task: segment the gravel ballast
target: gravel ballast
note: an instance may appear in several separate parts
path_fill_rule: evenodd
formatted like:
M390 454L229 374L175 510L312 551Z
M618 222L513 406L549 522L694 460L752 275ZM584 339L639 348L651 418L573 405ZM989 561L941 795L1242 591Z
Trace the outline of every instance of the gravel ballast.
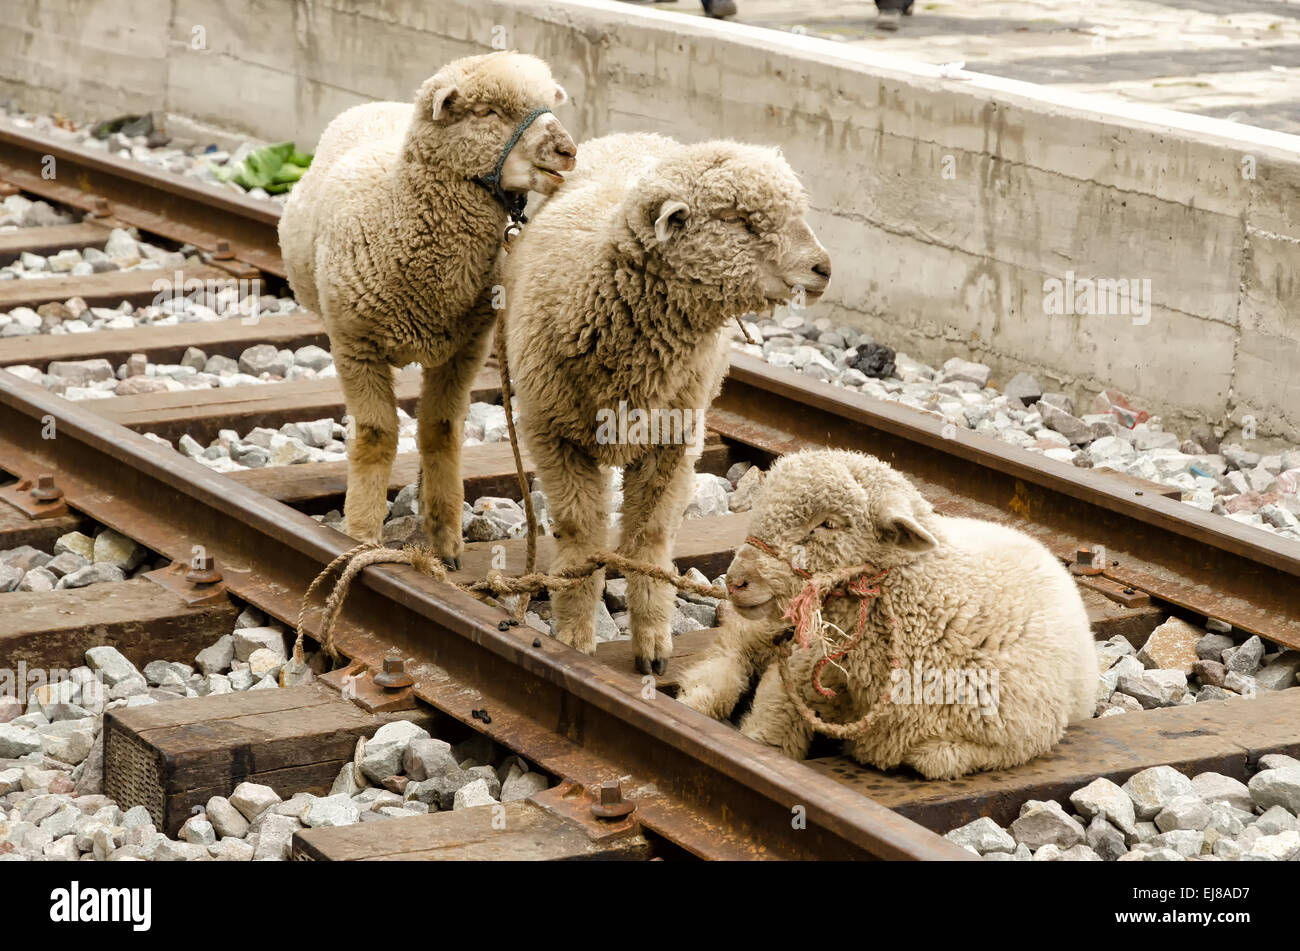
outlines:
M198 347L187 347L179 364L152 363L144 353L133 354L123 363L115 367L104 358L50 362L44 369L29 365L16 365L5 368L11 373L74 401L167 392L214 389L304 380L331 379L336 376L332 358L327 351L313 345L279 350L269 345L257 345L246 349L238 359L217 354L210 356Z
M1002 392L989 385L993 374L988 366L954 356L935 369L849 328L787 312L783 316L744 324L753 344L745 342L739 328L731 330L734 346L777 367L880 399L898 402L937 416L956 429L972 430L1063 463L1083 468L1108 468L1180 490L1182 502L1295 541L1300 536L1300 446L1261 453L1237 443L1226 442L1208 425L1184 435L1166 431L1159 417L1148 415L1116 390L1104 390L1086 406L1076 406L1067 395L1048 392L1031 374L1019 373L1007 381Z
M279 204L286 200L287 194L269 194L261 188L246 189L234 182L222 181L216 169L232 168L240 164L248 154L267 144L256 140L245 141L229 151L213 144L174 139L161 131L133 136L116 131L101 140L92 134L96 121L79 122L66 118L0 107L0 114L5 114L16 127L36 131L80 148L104 153L203 182L208 185L242 195Z
M158 831L142 805L125 809L102 793L102 720L105 710L188 700L200 696L301 685L326 668L324 655L311 651L301 667L290 661L285 627L246 607L230 632L199 652L192 664L155 659L139 669L111 645L86 650L85 665L68 672L65 679L33 689L22 704L12 697L0 706L0 860L216 861L287 860L293 833L301 829L348 825L522 799L548 787L548 778L481 735L453 745L404 720L390 723L357 744L353 762L343 768L326 797L299 792L287 799L271 787L244 781L227 796L213 796L172 839Z
M1248 784L1211 771L1189 776L1170 766L1157 766L1140 771L1119 787L1103 777L1069 794L1066 802L1030 800L1021 805L1018 817L1005 829L986 816L946 833L945 838L989 861L1286 861L1300 859L1300 761L1276 754L1264 758Z
M28 544L0 551L0 594L11 592L38 592L78 588L105 582L125 580L170 563L169 559L159 559L130 539L110 529L101 527L93 530L93 536L76 530L60 536L48 552Z

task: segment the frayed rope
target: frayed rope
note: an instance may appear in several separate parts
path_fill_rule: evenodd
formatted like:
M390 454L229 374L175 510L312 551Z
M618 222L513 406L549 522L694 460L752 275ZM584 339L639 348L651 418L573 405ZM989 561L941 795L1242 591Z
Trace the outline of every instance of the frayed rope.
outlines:
M338 656L333 644L332 632L352 581L366 567L381 564L408 565L423 574L486 602L509 596L531 596L543 591L566 590L577 586L599 570L611 569L625 576L637 574L671 585L679 590L724 601L727 596L725 589L697 582L652 563L635 560L613 552L600 552L578 565L551 573L533 572L511 578L495 571L482 580L465 583L453 581L438 555L426 548L407 546L400 549L384 548L372 543L363 543L338 556L318 574L304 595L295 632L294 658L301 661L305 634L303 628L311 597L341 567L342 573L326 600L316 637L329 657L336 660Z
M878 600L890 624L892 666L901 667L898 627L882 585L889 571L864 563L822 575L813 575L794 560L784 558L775 548L753 535L745 541L777 560L788 564L795 574L805 579L805 584L788 605L783 619L791 622L799 649L809 649L815 637L823 644L824 656L815 663L812 676L812 687L821 697L834 698L838 693L821 683L823 669L829 664L835 665L861 642L866 629L869 613L869 600ZM880 714L876 710L851 724L835 724L824 720L811 709L795 689L789 666L790 655L782 653L778 662L782 683L788 697L805 721L815 730L838 739L849 739L864 732ZM823 609L830 600L848 596L859 598L859 611L855 630L850 636L823 618ZM828 628L839 634L839 639L829 635Z
M331 636L348 591L355 577L368 566L382 564L409 565L420 573L486 602L515 595L515 621L523 625L530 598L544 590L552 591L574 588L599 570L610 568L626 577L634 574L672 585L676 589L721 600L728 599L726 590L697 582L652 563L635 560L613 552L598 552L579 565L551 573L535 572L537 523L521 455L512 410L512 394L506 350L505 317L498 315L496 338L504 411L527 523L526 571L523 575L511 578L494 571L481 581L462 583L449 580L447 568L438 555L426 548L409 545L399 549L382 547L372 541L360 544L339 555L317 575L303 596L295 631L294 660L303 662L305 617L313 595L339 569L343 571L325 602L317 637L328 657L338 660ZM624 542L625 546L637 544L643 527Z

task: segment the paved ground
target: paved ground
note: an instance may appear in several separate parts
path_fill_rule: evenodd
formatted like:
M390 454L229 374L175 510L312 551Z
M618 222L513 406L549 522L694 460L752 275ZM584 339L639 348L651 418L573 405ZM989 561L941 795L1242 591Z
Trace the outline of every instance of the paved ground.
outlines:
M784 30L801 29L811 34L909 56L930 63L964 61L967 69L1201 114L1229 118L1270 129L1300 134L1300 0L1063 0L919 0L897 34L876 31L874 3L812 0L738 0L738 22ZM687 13L701 13L699 0L656 3L655 8Z

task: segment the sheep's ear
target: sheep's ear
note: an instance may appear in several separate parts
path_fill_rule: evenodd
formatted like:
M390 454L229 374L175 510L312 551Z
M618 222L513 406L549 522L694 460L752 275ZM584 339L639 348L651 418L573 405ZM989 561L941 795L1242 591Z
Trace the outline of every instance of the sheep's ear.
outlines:
M909 499L899 495L891 495L879 505L876 514L876 519L882 539L887 543L908 551L920 553L935 549L938 545L937 540L917 519Z
M657 241L661 243L667 242L674 229L684 226L689 212L688 206L682 201L675 199L667 199L661 204L655 223L655 233Z
M455 101L460 92L455 85L449 85L438 89L434 94L432 102L431 119L435 121L441 120L446 112Z
M555 105L561 105L568 101L568 95L566 90L561 86L557 84L555 96Z

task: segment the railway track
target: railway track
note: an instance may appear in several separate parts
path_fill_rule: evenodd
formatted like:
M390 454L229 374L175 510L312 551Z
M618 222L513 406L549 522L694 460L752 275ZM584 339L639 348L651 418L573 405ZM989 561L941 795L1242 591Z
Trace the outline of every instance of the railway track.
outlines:
M236 701L214 696L189 702L216 717L266 717L359 704L368 716L421 715L460 735L483 734L562 781L534 799L566 830L578 829L599 852L632 830L645 837L644 855L744 858L969 858L937 833L984 814L1006 823L1026 798L1052 798L1104 774L1118 781L1152 764L1215 770L1243 778L1260 754L1300 750L1300 690L1134 713L1074 726L1056 752L1021 768L944 783L879 773L832 754L795 763L672 701L673 677L714 635L708 628L678 637L671 669L650 691L634 669L629 642L611 641L587 658L526 627L506 626L502 613L404 567L371 567L346 602L333 642L351 665L319 679L340 689L399 655L413 683L393 691L367 684L350 700L311 684L257 697L258 709L221 712ZM344 404L336 380L322 379L72 401L0 372L0 467L11 479L0 495L0 549L46 544L81 525L102 524L183 567L199 545L220 574L186 578L182 570L67 592L6 593L0 626L0 665L76 667L85 648L110 641L134 659L191 654L228 630L236 604L248 604L292 626L308 583L353 542L310 516L341 507L346 465L338 460L217 473L142 435L208 440L221 431L340 417ZM793 449L822 446L868 450L907 474L940 511L1008 522L1036 535L1077 572L1099 640L1121 634L1137 645L1168 615L1217 623L1287 648L1300 649L1300 545L1168 499L1166 488L1119 474L1076 469L963 430L953 434L936 417L799 377L737 352L725 388L709 416L711 434L701 465L719 473L738 460L761 464ZM272 206L0 126L0 192L21 191L86 213L82 222L0 234L0 260L102 243L116 226L200 250L204 263L183 266L186 280L283 279ZM0 339L0 366L104 358L116 365L141 352L152 362L178 362L189 348L232 358L255 344L328 346L319 319L301 312L270 317ZM0 311L79 297L93 307L152 300L154 271L0 282ZM410 820L383 845L363 826L298 833L294 856L314 859L429 855L445 845L438 815ZM106 716L107 786L125 795L155 795L169 778L127 754L149 734L136 717ZM718 575L744 537L744 515L689 519L679 538L676 565ZM489 444L465 449L466 496L518 496L507 447ZM244 737L240 761L208 786L281 772L288 785L315 791L326 771L311 760L259 763L257 746ZM614 832L587 811L602 783L619 779L636 809ZM522 541L469 543L462 576L481 578L503 547L510 568L522 570ZM395 465L391 492L414 480L415 456L403 453ZM31 499L42 475L51 475L61 496L53 505ZM476 383L474 400L497 400L496 373L488 369ZM399 398L409 410L418 392L418 380L400 378ZM44 155L56 155L58 179L39 175ZM1101 545L1106 563L1088 564ZM540 565L551 555L542 538Z

